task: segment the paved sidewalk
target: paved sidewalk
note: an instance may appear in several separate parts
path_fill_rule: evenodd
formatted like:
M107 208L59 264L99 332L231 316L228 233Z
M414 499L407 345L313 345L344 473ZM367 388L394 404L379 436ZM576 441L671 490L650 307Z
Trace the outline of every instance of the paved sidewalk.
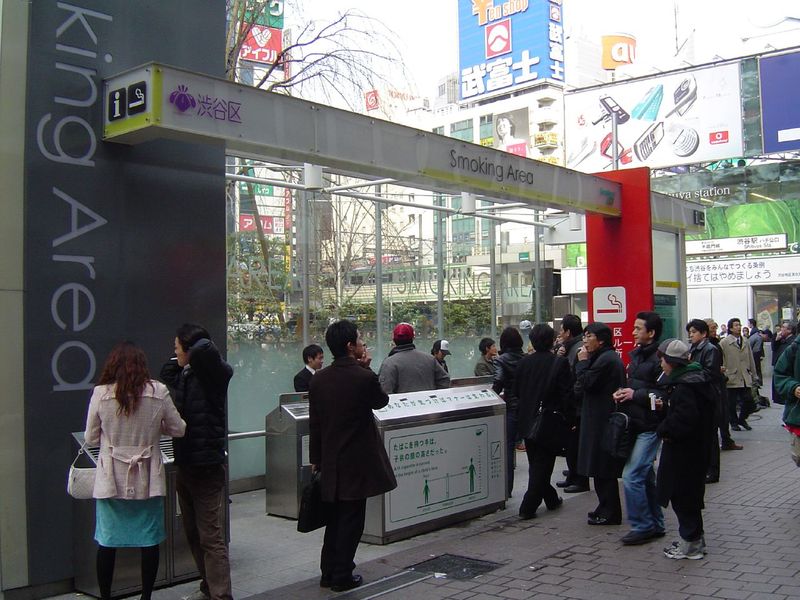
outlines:
M723 452L721 482L707 487L704 512L708 557L694 561L671 561L660 550L677 537L677 524L671 509L666 510L668 536L643 546L622 547L618 540L627 530L627 526L593 527L586 525L586 513L597 505L594 492L566 496L563 508L552 513L540 507L538 519L522 522L516 515L527 480L525 453L517 453L516 490L506 509L484 517L385 546L361 544L356 557L357 571L365 577L365 586L347 594L334 594L318 587L322 531L298 535L295 521L266 516L264 490L232 496L231 510L231 564L235 598L249 600L342 598L440 599L472 600L532 598L544 600L559 598L615 600L622 598L727 598L753 600L800 598L800 473L789 457L787 434L780 426L781 407L775 406L751 416L752 432L735 433L735 439L746 447L741 451ZM465 581L412 571L408 567L444 554L457 555L501 564L493 571ZM197 588L196 581L155 591L153 600L178 600ZM560 479L563 458L556 463L554 481ZM58 598L72 600L83 595L69 594Z
M745 446L744 450L722 453L723 469L720 483L709 486L706 493L705 527L709 553L704 560L668 560L660 550L677 537L677 523L671 510L666 510L668 537L643 546L623 547L617 539L627 531L626 526L598 528L586 525L586 511L593 509L597 498L590 492L568 499L563 508L553 513L540 509L541 517L531 521L520 521L510 509L462 528L456 527L445 530L446 534L414 546L403 548L373 560L366 560L368 546L362 545L356 560L367 584L355 593L333 594L318 587L318 572L308 580L257 594L252 599L372 598L386 585L379 582L431 557L447 553L500 563L500 568L467 581L433 576L379 596L393 599L450 598L460 600L534 598L541 600L564 598L595 600L617 600L621 598L651 598L666 599L725 598L753 600L800 598L800 498L798 480L800 473L789 458L786 432L780 427L781 407L762 410L750 419L754 431L737 433L736 440Z

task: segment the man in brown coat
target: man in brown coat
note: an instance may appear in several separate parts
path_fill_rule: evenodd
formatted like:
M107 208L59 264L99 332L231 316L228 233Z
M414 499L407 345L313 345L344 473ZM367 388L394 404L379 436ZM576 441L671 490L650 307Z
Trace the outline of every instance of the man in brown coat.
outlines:
M369 368L370 358L354 323L342 319L330 325L325 334L327 344L334 358L333 363L315 374L311 381L309 393L310 458L313 471L321 471L322 500L327 503L328 518L321 555L321 587L330 587L335 593L361 586L362 576L353 573L355 553L365 524L366 498L386 493L398 486L374 419L373 410L382 408L388 404L388 395L382 391L377 375Z

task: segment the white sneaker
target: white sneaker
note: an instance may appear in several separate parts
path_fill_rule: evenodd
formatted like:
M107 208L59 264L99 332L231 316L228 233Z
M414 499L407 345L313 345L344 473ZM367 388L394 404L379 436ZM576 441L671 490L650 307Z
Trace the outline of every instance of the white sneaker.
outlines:
M706 542L703 535L700 540L702 554L707 556L708 552ZM669 549L679 546L680 541L673 541L670 547L664 549L665 552Z
M664 549L664 556L671 559L684 559L695 560L702 559L704 555L702 547L702 539L691 542L683 540L674 543L669 547Z
M186 596L182 597L182 600L209 600L209 596L201 590L197 589L191 593Z

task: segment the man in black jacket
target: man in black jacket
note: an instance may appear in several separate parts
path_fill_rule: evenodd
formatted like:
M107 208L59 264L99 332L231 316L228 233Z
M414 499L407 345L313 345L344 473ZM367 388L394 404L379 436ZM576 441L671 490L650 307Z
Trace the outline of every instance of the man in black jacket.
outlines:
M362 585L362 576L353 573L355 555L365 524L366 499L393 490L397 484L391 464L377 428L373 412L386 406L390 400L383 390L377 376L369 367L370 359L355 324L344 319L328 325L325 336L326 342L334 358L332 364L312 377L309 393L309 454L313 472L321 471L321 495L328 511L320 564L322 574L319 585L339 593Z
M308 392L311 379L316 372L322 368L324 359L324 351L318 344L312 344L303 348L302 355L305 365L294 377L294 388L295 392Z
M177 409L187 425L185 437L173 439L177 476L176 487L185 531L193 556L201 577L200 589L186 598L193 600L232 600L230 570L227 546L222 525L222 511L227 501L225 493L225 472L227 437L227 389L234 370L222 358L206 329L196 324L184 324L177 330L174 342L175 356L162 367L160 378L170 389Z
M735 443L730 434L727 416L727 405L725 383L725 378L722 372L722 355L718 346L713 343L709 336L709 326L706 321L699 319L692 319L686 327L690 343L690 360L699 363L708 377L714 394L715 421L721 434L721 450L742 450L742 446ZM711 453L706 483L715 483L719 481L720 471L720 444L715 430L713 434L714 443L710 445Z
M616 402L624 403L622 409L630 418L632 430L636 433L635 443L623 471L623 485L627 514L632 530L621 539L624 545L642 544L664 535L664 516L656 495L656 481L654 463L660 445L656 430L660 419L652 400L660 394L659 378L662 374L660 359L657 355L658 343L663 327L661 317L656 312L639 312L636 316L633 333L637 346L630 352L630 361L627 368L627 387L619 390L613 395Z
M566 459L568 472L564 481L557 482L557 486L564 489L564 493L577 493L589 490L589 478L579 474L577 470L578 448L580 432L580 398L573 393L571 397L572 406L565 408L570 413L574 412L576 416L574 423L569 434L566 450ZM572 378L575 376L575 364L577 360L577 355L582 345L583 328L580 318L573 314L567 314L562 318L557 355L566 357L568 361Z

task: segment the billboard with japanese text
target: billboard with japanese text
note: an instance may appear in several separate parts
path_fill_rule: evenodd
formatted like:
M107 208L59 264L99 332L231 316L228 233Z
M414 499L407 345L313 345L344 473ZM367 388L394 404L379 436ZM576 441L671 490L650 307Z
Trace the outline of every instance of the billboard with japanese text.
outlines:
M265 235L277 235L281 236L285 233L284 224L284 217L261 215L260 218L262 229ZM257 230L256 217L254 214L245 214L243 213L239 215L239 230L243 232Z
M616 119L618 127L617 148L620 168L647 166L653 168L719 160L743 155L739 64L670 73L660 76L576 91L565 95L565 132L567 148L567 167L585 172L598 172L611 169L613 151L612 136L612 119Z
M459 63L460 99L464 102L506 93L513 90L529 86L545 79L560 83L564 82L564 38L562 0L459 0Z
M246 23L242 25L242 32L245 37L242 43L239 56L241 60L249 61L264 64L271 64L275 62L282 49L282 30L256 24L250 24Z

